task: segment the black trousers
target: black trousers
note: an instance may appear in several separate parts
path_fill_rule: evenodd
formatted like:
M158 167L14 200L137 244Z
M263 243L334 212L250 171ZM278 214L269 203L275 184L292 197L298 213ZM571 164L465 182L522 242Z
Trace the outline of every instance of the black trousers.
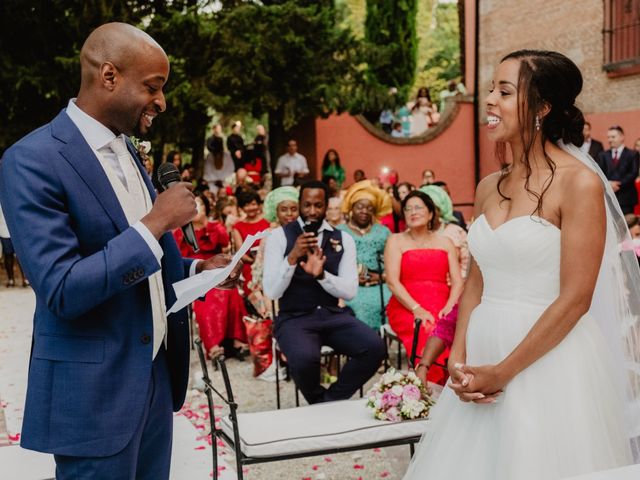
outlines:
M328 401L348 399L377 371L385 355L385 346L383 341L374 330L356 318L350 308L319 307L311 312L300 314L291 314L283 313L277 318L274 333L282 352L286 355L292 377L309 404ZM320 385L320 350L323 345L331 346L337 353L347 355L349 359L340 372L337 382L326 389Z

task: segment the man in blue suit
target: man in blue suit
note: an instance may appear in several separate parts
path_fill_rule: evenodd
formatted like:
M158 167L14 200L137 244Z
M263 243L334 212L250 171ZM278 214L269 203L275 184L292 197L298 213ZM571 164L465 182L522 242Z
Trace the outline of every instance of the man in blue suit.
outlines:
M166 316L166 310L175 300L172 284L193 273L227 264L227 256L199 262L182 258L170 232L191 220L196 214L196 202L188 184L180 183L157 196L127 135L143 135L166 106L162 89L169 75L169 62L162 48L147 34L127 24L113 23L99 27L87 38L80 55L82 76L79 94L52 122L32 132L7 150L0 164L0 199L19 259L36 293L33 339L22 438L22 447L55 454L57 479L165 479L169 477L173 410L179 410L185 398L189 365L188 319L185 311ZM227 287L237 280L238 268L227 283Z

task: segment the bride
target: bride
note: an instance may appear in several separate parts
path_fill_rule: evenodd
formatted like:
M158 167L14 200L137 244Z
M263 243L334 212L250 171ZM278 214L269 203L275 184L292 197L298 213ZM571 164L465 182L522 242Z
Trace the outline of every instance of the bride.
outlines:
M629 237L613 193L592 160L573 145L582 144L583 113L573 104L582 87L582 76L574 63L559 53L543 51L517 51L505 57L497 69L487 101L488 136L497 143L503 170L484 179L477 187L474 222L467 238L473 260L459 308L457 329L449 360L450 379L431 415L431 429L422 440L404 479L551 480L627 465L638 459L638 411L640 332L638 323L640 274L635 259L619 248ZM415 371L424 378L430 365L420 362ZM505 162L506 144L510 147L512 162Z

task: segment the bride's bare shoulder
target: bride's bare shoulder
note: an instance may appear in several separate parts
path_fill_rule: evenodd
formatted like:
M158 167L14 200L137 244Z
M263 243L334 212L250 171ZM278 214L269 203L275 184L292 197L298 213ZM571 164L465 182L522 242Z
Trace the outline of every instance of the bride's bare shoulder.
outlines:
M604 187L603 182L599 175L586 165L567 152L561 151L555 161L557 166L556 172L557 184L557 190L562 198L568 201L572 199L588 197L601 198L604 194Z

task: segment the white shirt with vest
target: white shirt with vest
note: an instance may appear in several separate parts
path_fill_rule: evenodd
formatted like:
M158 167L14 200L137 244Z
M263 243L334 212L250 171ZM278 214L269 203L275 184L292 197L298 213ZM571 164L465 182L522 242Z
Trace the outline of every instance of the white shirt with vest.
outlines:
M263 283L265 294L270 298L276 300L282 297L289 286L297 265L291 265L285 255L287 244L287 240L283 228L279 227L273 231L266 240L263 271ZM342 238L343 253L340 261L337 275L333 275L325 270L323 279L317 280L324 290L332 296L346 300L351 300L357 294L358 286L357 259L355 242L351 236L343 233ZM324 219L318 232L318 245L322 244L324 231L331 231L335 229ZM302 229L304 223L299 216L297 220Z

